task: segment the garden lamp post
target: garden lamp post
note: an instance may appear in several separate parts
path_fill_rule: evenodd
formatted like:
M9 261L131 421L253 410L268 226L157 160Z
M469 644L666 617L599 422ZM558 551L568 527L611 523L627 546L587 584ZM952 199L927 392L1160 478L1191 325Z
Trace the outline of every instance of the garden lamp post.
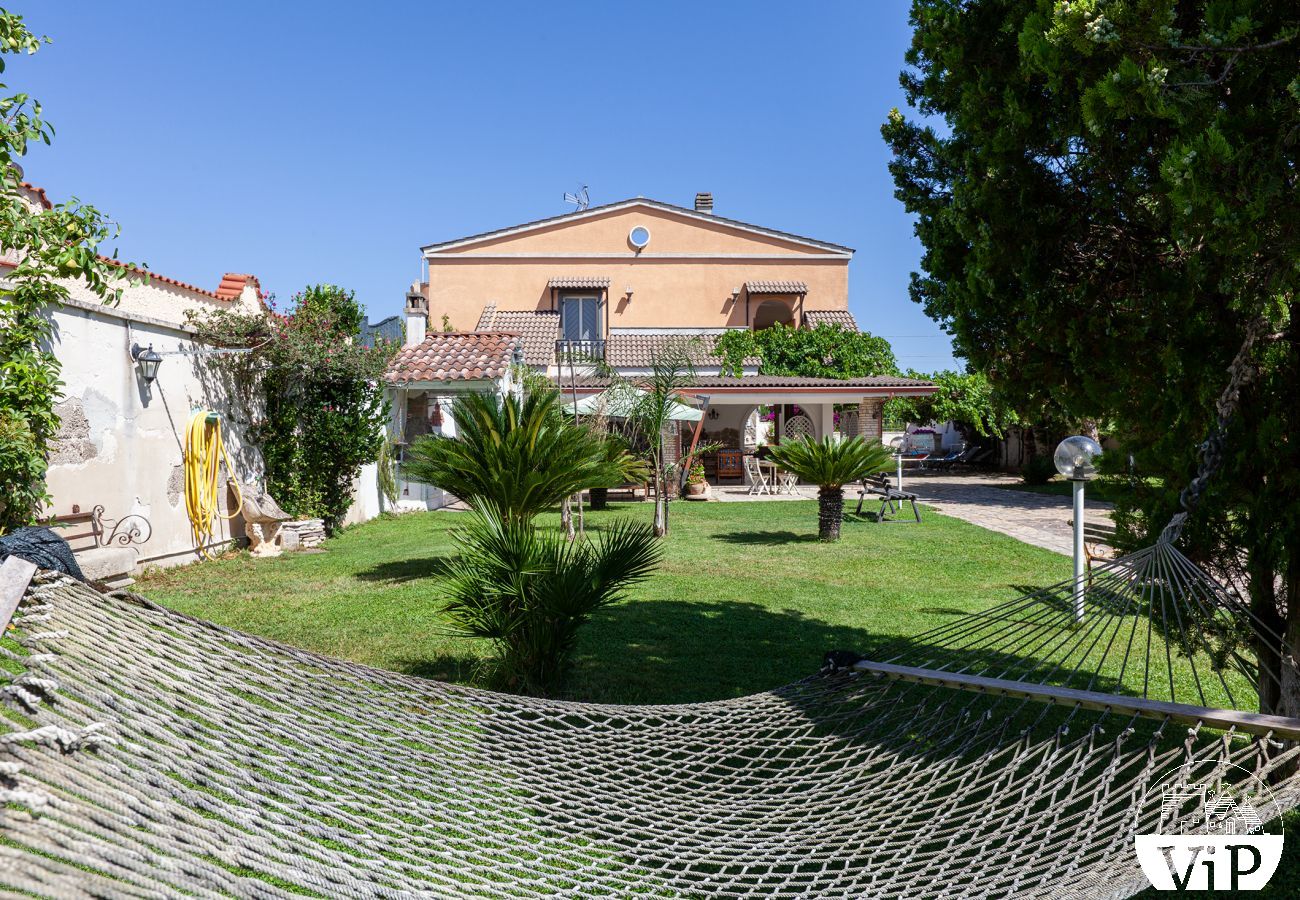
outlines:
M1073 553L1074 573L1073 608L1075 621L1082 622L1084 615L1084 574L1085 562L1084 539L1084 489L1086 482L1093 479L1097 473L1096 464L1102 453L1102 449L1096 441L1086 436L1076 435L1064 439L1058 446L1054 454L1054 463L1058 472L1071 481L1073 496Z

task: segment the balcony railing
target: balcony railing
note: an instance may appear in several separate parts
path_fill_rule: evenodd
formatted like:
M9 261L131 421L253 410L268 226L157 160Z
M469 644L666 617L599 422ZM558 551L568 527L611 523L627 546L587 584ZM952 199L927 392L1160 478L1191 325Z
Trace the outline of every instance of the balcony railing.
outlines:
M556 345L556 353L557 361L561 363L571 363L596 362L605 360L605 340L601 339L593 340L557 340Z

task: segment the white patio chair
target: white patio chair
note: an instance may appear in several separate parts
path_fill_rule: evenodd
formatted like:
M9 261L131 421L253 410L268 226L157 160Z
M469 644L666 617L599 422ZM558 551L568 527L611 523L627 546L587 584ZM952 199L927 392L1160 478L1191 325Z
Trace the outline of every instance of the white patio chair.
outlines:
M792 472L781 470L778 473L778 490L780 493L791 494L797 492L798 476Z
M768 475L765 473L755 457L747 455L744 459L744 465L749 484L748 494L752 495L771 494L772 490Z

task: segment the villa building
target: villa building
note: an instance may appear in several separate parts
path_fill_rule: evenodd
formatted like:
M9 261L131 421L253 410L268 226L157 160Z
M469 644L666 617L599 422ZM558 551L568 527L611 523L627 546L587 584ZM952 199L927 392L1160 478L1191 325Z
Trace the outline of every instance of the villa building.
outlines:
M771 412L774 436L843 433L879 438L882 403L891 396L927 394L935 389L927 382L888 376L841 380L760 375L757 360L748 360L739 374L726 373L712 348L716 336L733 329L760 330L777 324L811 328L823 323L858 329L848 305L848 279L853 250L842 245L715 215L712 194L700 193L691 208L639 197L423 246L427 275L407 295L407 344L413 349L424 343L423 355L441 355L438 345L451 341L463 352L466 333L480 334L496 356L507 352L495 336L514 335L521 360L583 397L599 392L608 385L608 370L632 379L650 372L655 354L670 341L690 340L696 380L689 392L706 412L701 429L690 436L742 451L757 441L759 409ZM421 420L446 382L426 382L395 371L392 379L406 394L404 430L426 430ZM488 371L499 359L468 362L466 370Z

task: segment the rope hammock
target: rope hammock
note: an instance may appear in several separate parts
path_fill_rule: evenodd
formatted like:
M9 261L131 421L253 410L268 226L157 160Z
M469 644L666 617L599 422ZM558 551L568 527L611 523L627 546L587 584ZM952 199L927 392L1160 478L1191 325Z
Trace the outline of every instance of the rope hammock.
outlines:
M1281 676L1255 663L1255 642L1282 639L1174 547L1181 517L1155 546L1096 568L1084 585L1084 618L1076 623L1069 580L883 647L869 661L837 653L823 672L774 691L724 702L653 706L598 705L501 695L340 662L171 612L127 591L104 594L54 571L36 575L14 620L18 651L3 647L7 730L0 739L0 886L41 896L406 897L410 896L897 897L1124 897L1147 886L1134 854L1133 835L1160 830L1163 788L1175 783L1237 784L1248 773L1270 783L1271 800L1256 810L1265 823L1300 805L1300 720L1250 712L1259 688L1298 677L1293 660L1285 659Z

